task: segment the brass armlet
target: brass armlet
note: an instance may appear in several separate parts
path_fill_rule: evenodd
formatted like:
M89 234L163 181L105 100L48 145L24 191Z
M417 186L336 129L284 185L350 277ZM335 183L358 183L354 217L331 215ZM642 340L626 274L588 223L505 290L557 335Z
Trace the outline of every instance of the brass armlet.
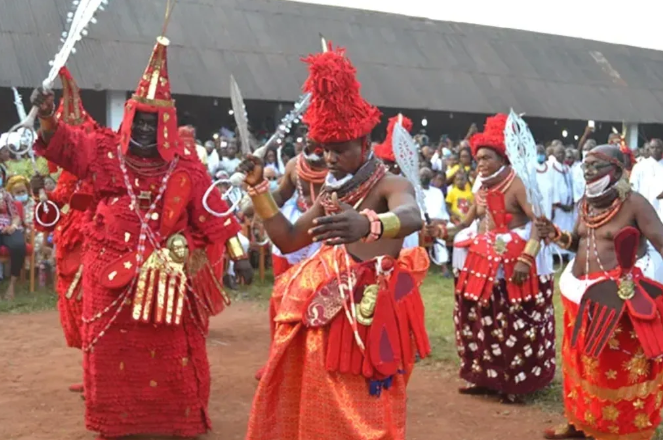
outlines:
M378 217L382 225L382 232L380 238L394 238L398 236L401 226L400 220L397 215L391 212L386 213L378 214Z
M44 131L52 132L56 130L58 124L58 120L53 115L42 118L42 117L39 118L40 124L40 128L43 132Z
M227 241L226 245L230 258L235 261L245 259L247 258L247 254L245 253L242 245L237 236L233 236Z
M523 253L529 255L533 257L536 257L540 250L540 241L532 239L530 239L526 244Z
M264 220L267 220L275 216L280 212L273 197L270 192L265 192L251 197L255 213L259 216Z

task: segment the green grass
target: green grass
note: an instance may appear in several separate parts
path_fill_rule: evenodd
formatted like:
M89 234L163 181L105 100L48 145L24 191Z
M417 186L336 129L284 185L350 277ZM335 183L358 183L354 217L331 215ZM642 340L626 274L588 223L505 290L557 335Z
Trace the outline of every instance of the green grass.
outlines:
M53 285L42 288L38 288L34 293L29 293L29 286L27 282L19 283L16 286L15 299L12 301L4 300L0 300L0 313L17 314L37 312L54 309L56 307L57 297L52 286ZM0 295L4 295L7 288L7 282L0 282Z

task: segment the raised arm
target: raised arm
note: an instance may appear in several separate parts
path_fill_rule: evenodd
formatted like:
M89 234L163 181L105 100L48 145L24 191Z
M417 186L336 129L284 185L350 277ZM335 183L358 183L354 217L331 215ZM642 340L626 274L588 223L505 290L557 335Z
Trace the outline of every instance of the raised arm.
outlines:
M55 107L52 92L45 92L40 88L34 91L31 98L32 104L39 107L39 117L40 125L39 136L34 146L36 153L73 174L79 178L83 179L88 177L89 169L95 158L97 145L96 140L97 133L93 132L89 134L60 123L55 117ZM32 188L36 190L41 188Z

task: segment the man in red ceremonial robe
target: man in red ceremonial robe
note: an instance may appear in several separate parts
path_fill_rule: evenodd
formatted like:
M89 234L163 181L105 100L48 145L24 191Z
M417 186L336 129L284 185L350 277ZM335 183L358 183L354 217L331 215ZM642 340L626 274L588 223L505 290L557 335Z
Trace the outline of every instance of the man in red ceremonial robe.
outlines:
M412 185L404 178L390 174L370 150L368 136L379 120L379 111L362 99L355 76L356 71L341 49L333 50L330 45L329 51L307 58L310 74L303 88L312 94L312 102L304 117L312 140L322 145L329 173L320 194L312 206L293 225L279 212L262 173L264 166L256 157L247 158L239 167L244 171L256 214L260 216L271 239L283 252L291 252L315 242L322 243L321 249L313 256L293 267L276 280L273 295L276 329L269 356L253 402L247 437L251 440L341 440L375 438L390 440L405 440L406 396L405 388L417 350L422 358L429 354L430 348L424 324L424 310L418 288L428 268L428 258L421 248L401 252L403 237L423 227Z
M83 325L84 377L87 428L101 433L100 440L132 435L152 434L194 437L211 429L208 411L210 376L205 344L208 316L219 312L227 301L219 281L213 276L204 248L210 243L226 243L234 258L243 258L236 235L240 228L232 217L220 218L211 215L203 206L202 198L211 181L195 152L182 144L178 136L175 105L171 97L166 55L169 41L159 36L148 65L132 98L127 101L120 131L98 130L88 134L58 122L54 115L53 95L36 89L31 102L39 107L41 130L36 151L81 179L90 179L97 204L94 216L86 231L87 240L83 258ZM223 213L227 207L216 190L207 202L212 210ZM241 260L236 270L250 270L247 260Z
M654 438L661 420L663 401L663 285L656 282L663 268L663 225L652 205L640 194L631 190L627 174L634 161L628 151L622 151L618 145L601 145L593 148L587 153L582 165L586 182L584 197L579 204L579 219L572 231L562 231L547 218L536 222L541 235L576 253L575 259L568 264L560 279L560 287L564 309L564 333L562 351L564 378L563 394L567 424L545 431L547 439L592 438L599 440L648 440Z
M456 242L454 246L468 253L456 280L456 300L454 315L458 353L461 359L460 377L470 384L458 390L462 394L500 394L505 403L520 401L520 396L543 388L553 380L555 369L555 346L554 311L552 303L553 281L550 265L544 264L536 228L531 228L534 217L523 183L509 164L504 143L504 131L507 115L499 114L487 119L483 133L474 134L470 141L473 156L477 162L480 181L474 204L458 229L465 228L478 219L469 239Z
M83 262L82 257L85 232L85 226L90 217L88 211L92 202L92 182L80 180L74 175L66 171L62 171L54 191L48 194L48 199L56 205L58 209L43 210L48 204L35 205L35 226L44 232L53 233L53 240L55 247L56 272L57 278L58 308L66 342L69 347L82 349L82 298L83 294L82 285ZM91 133L100 127L85 110L82 104L79 88L67 68L63 67L59 74L63 88L60 104L55 116L62 123L86 133ZM83 384L73 384L69 389L76 392L83 392ZM48 163L53 172L57 171L53 165ZM59 221L56 216L59 210Z

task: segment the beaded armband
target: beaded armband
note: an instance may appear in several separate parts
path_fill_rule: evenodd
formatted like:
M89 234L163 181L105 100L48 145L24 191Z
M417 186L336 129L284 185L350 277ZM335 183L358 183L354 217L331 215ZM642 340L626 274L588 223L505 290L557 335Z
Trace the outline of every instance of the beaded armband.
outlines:
M368 235L361 240L365 242L369 243L377 240L380 236L382 229L382 224L379 217L375 211L369 209L365 209L359 213L364 216L368 219L370 223L370 227Z

